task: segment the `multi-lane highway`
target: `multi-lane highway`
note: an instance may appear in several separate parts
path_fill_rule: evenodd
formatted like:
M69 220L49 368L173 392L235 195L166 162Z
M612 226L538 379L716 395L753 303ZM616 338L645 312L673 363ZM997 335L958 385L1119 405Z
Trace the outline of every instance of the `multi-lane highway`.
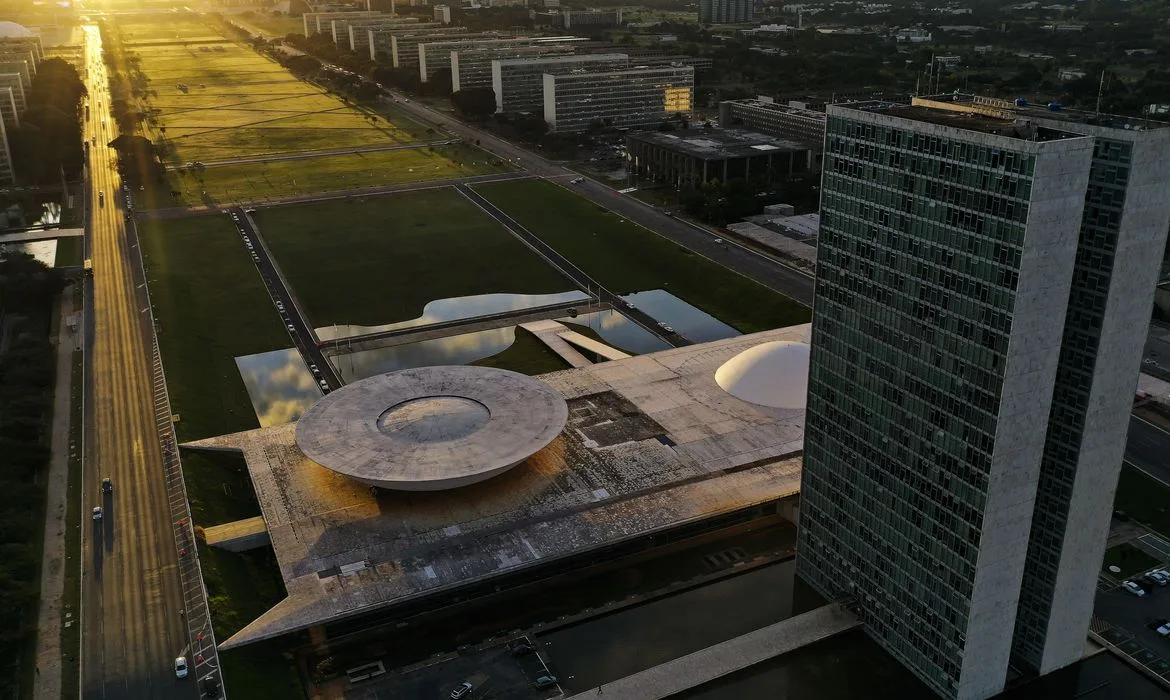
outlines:
M82 684L84 699L197 698L196 678L176 679L173 660L186 651L186 632L175 542L152 394L153 378L147 354L149 306L135 273L138 258L128 239L118 171L113 149L106 146L116 135L97 27L86 26L85 70L90 109L84 132L90 142L87 173L90 220L85 248L93 266L92 284L87 288L86 389L86 456L83 481ZM102 493L101 479L112 479L112 493ZM90 519L95 506L103 509L101 520Z

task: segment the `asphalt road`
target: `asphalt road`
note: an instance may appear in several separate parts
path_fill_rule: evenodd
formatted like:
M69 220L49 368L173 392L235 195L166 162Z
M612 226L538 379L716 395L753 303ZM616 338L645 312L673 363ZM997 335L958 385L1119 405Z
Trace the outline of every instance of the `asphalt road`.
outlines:
M296 348L301 355L307 369L311 370L319 389L325 394L344 385L327 360L318 344L318 339L311 325L277 269L254 223L243 208L237 207L228 212L242 237L241 246L251 245L250 253L280 317Z
M1158 427L1136 416L1131 416L1125 454L1125 460L1166 484L1170 485L1170 435Z
M127 238L114 152L105 146L116 134L96 27L88 26L85 58L91 117L83 127L87 138L97 137L90 146L88 204L91 218L87 246L94 268L91 293L86 300L87 435L83 485L82 695L87 699L197 698L195 679L177 680L173 668L174 658L184 652L185 636L176 547L173 536L151 391L144 318L149 311L135 275L137 263ZM114 483L113 494L102 494L99 481L108 475ZM88 515L96 505L104 509L103 519L94 522Z

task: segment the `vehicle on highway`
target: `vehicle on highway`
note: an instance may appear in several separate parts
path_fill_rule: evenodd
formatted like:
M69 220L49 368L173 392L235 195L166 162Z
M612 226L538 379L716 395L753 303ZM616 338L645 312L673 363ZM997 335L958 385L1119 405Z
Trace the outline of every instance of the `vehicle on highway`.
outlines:
M450 700L460 700L470 695L474 687L469 681L464 681L458 686L452 690L449 696Z
M102 508L99 506L94 506L92 513L92 519L95 521L101 521L103 516Z
M295 327L291 324L287 324L286 326L288 331L291 333L295 333Z
M110 477L103 478L101 486L104 493L112 493L113 490L112 481Z
M534 683L534 687L537 689L544 689L552 687L556 685L558 681L557 677L549 675L544 675L537 678Z
M328 391L329 387L328 388L328 383L323 379L319 379L318 383L322 389Z
M716 244L722 244L724 243L724 239L720 238L716 238L712 241Z
M177 678L187 678L188 672L187 659L183 656L178 656L174 662L174 670Z
M314 375L319 377L320 375L320 371L318 367L314 364L310 364L309 366L310 370Z
M585 178L581 177L579 177L574 179L570 180L570 184L579 184L583 182Z
M99 206L103 206L104 208L104 191L99 191Z
M637 308L636 307L632 302L626 301L624 303L626 307L627 308L632 310Z
M675 332L673 328L664 322L658 322L657 325L663 330L668 333L673 333Z
M282 302L280 301L276 301L275 305L278 310L282 312L284 311L284 306Z
M1143 597L1146 595L1146 591L1134 581L1127 580L1122 583L1124 590L1138 597Z

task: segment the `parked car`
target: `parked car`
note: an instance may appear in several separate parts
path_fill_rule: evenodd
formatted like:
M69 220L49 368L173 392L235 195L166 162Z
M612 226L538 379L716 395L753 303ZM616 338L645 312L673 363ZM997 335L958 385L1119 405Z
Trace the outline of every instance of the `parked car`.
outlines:
M535 649L532 645L522 642L512 647L511 652L513 656L522 656L533 652Z
M1123 510L1114 510L1112 514L1114 518L1122 522L1126 522L1130 520L1130 518L1127 512Z
M537 678L534 683L534 687L538 689L545 689L557 685L558 680L555 676L545 675Z
M464 681L452 690L449 696L451 700L460 700L470 695L473 689L473 685L468 681Z
M104 493L111 493L113 490L111 477L105 477L102 481L101 488Z
M1170 638L1170 624L1157 627L1154 631L1161 636L1165 638Z
M1170 577L1163 570L1156 570L1148 573L1148 577L1154 581L1159 587L1164 587L1170 583Z
M1146 625L1147 629L1156 630L1160 627L1170 624L1170 619L1164 618L1156 618L1149 621Z
M1123 588L1128 592L1138 597L1143 597L1146 595L1146 591L1138 584L1131 580L1127 580L1122 583Z
M178 656L174 662L174 670L177 678L187 678L188 672L187 659L183 656Z

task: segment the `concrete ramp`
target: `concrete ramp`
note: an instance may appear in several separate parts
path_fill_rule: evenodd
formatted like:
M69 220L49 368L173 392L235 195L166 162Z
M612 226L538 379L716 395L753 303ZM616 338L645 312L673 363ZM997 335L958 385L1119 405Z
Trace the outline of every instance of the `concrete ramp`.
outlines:
M572 367L577 368L586 367L594 364L558 335L563 332L569 332L568 328L559 322L548 320L543 320L520 324L520 327L532 333Z
M210 527L205 527L203 531L207 545L235 552L240 552L271 545L265 522L262 516L255 517Z
M598 341L571 330L567 330L557 333L558 337L573 345L593 353L608 360L618 360L630 357L630 355Z
M756 664L860 626L861 622L841 604L834 603L768 626L604 685L575 695L570 698L595 698L600 696L608 700L660 700L744 669Z

